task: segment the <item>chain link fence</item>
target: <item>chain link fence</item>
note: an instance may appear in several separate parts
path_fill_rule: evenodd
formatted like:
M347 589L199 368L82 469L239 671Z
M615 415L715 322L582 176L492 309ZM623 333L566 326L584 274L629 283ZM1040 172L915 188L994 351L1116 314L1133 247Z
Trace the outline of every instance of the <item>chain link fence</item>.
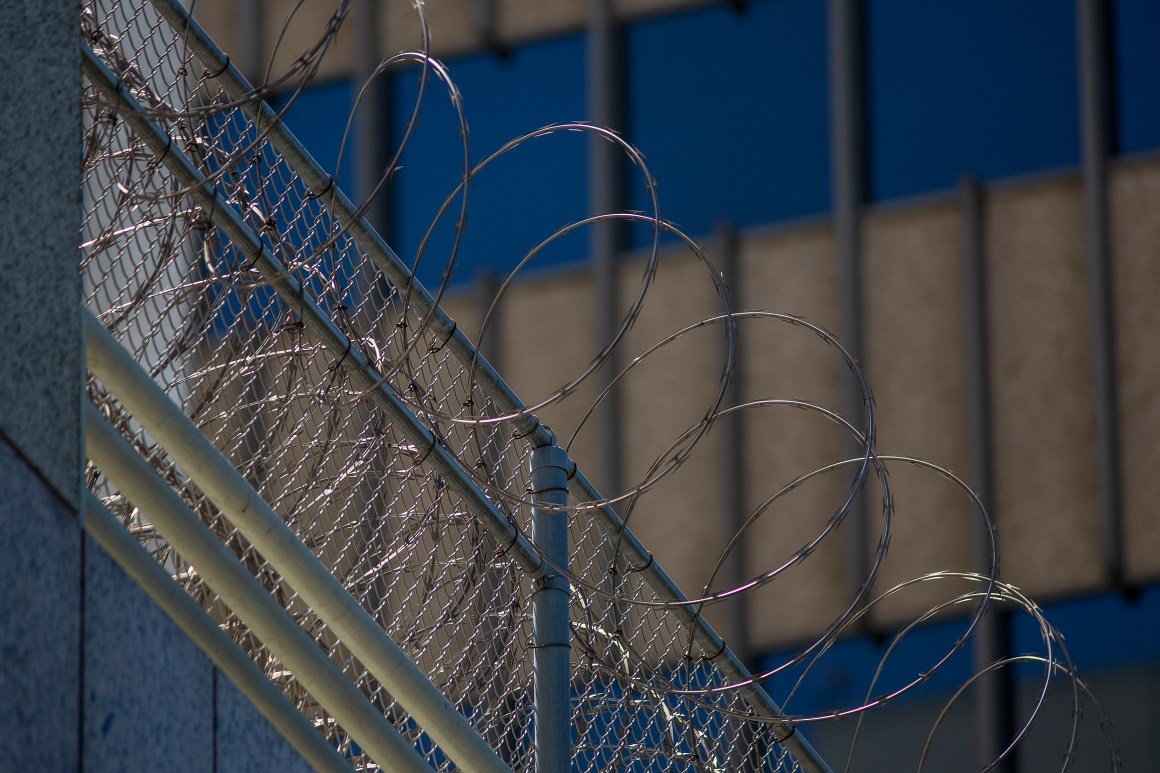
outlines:
M261 101L266 93L227 88L234 72L209 55L200 29L176 23L181 9L173 3L97 0L82 6L81 37L119 84L117 98L92 83L85 90L83 270L88 307L514 771L535 767L531 596L535 588L523 539L497 539L496 513L521 535L530 534L527 419L491 420L512 412L447 330L421 301L422 291L385 272L347 218L336 186L311 183L301 164L274 135L277 117ZM748 693L727 687L737 676L720 669L702 634L644 565L633 565L599 507L577 507L570 512L573 770L798 770L798 764L779 740L786 727L759 713ZM341 669L438 770L456 767L326 625L100 383L90 379L89 397ZM140 512L91 467L87 477L93 491L357 769L376 767L246 626ZM435 440L426 447L381 394L395 395ZM453 457L460 473L451 477L432 463L436 449ZM375 389L354 375L355 358L374 371ZM466 480L486 494L493 508L482 513ZM146 117L157 135L149 138L129 114ZM252 243L238 242L238 223L248 229ZM303 83L313 61L308 54L300 63ZM197 178L173 171L183 163Z

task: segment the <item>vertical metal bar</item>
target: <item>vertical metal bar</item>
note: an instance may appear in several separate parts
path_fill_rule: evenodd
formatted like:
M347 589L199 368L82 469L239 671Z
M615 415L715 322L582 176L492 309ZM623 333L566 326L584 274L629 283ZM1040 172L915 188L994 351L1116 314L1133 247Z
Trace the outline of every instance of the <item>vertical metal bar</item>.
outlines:
M392 98L389 76L383 75L371 79L382 58L380 0L358 0L353 7L353 25L356 32L353 70L355 93L366 84L366 91L359 105L354 126L354 140L353 155L344 156L356 165L355 184L356 199L360 205L371 201L364 217L389 242L393 241L390 188L386 184L376 190L390 160L393 148L392 125Z
M743 415L739 412L732 412L722 418L722 478L724 486L724 536L726 543L741 530L746 518L745 495ZM718 238L721 266L731 297L732 309L744 309L741 291L742 286L737 233L729 224L724 223L718 226ZM729 601L726 607L725 639L742 662L749 666L752 653L749 645L747 596L743 595ZM745 581L746 540L741 540L727 558L721 570L721 587L737 587ZM731 378L727 386L723 404L727 407L739 406L743 401L740 359L737 355L740 340L736 330L734 337L735 356Z
M374 75L382 59L382 19L380 0L358 0L353 7L355 38L353 61L354 94L358 94L365 86L356 112L353 127L353 146L343 155L343 164L354 164L355 197L359 207L366 207L364 217L377 232L390 242L395 235L394 220L394 200L391 186L384 180L394 149L393 125L394 119L392 81L387 74ZM372 330L383 323L394 292L390 283L375 271L373 264L360 262L356 285L359 293L365 293L368 302L349 304L360 310L353 321L360 330ZM339 175L342 170L331 170Z
M622 129L620 46L611 0L590 0L587 80L589 117L595 124L616 130ZM624 225L616 221L593 224L589 231L594 273L597 347L603 347L614 335L619 323L619 282L617 257L624 245ZM617 148L606 140L593 136L589 142L589 210L594 214L623 209L623 188L622 161ZM599 437L599 486L609 497L621 493L621 401L618 389L612 388L596 417ZM604 390L619 371L618 358L615 350L595 376L597 392Z
M864 29L861 0L828 0L829 87L830 95L832 205L837 253L839 332L843 345L863 365L863 320L861 290L861 262L860 209L865 196L864 122L863 71ZM853 503L847 522L847 574L850 591L857 594L869 570L867 509L863 497ZM858 422L865 410L856 383L847 378L842 407L851 421ZM851 441L848 454L862 455L864 450Z
M1096 424L1099 497L1102 522L1102 550L1106 578L1113 586L1124 584L1121 483L1114 324L1110 258L1110 236L1108 219L1107 160L1110 148L1110 125L1108 19L1108 6L1105 0L1076 0L1076 7L1079 50L1082 164L1091 311L1094 407Z
M721 472L724 489L723 537L725 545L741 531L747 516L745 508L746 482L744 471L744 425L742 412L731 412L720 419L722 438ZM736 311L745 308L742 292L738 235L730 223L722 222L717 227L720 266L730 294L731 308ZM752 652L749 636L748 594L743 594L725 602L724 638L740 661L748 667L752 666ZM742 725L728 742L730 768L736 770L760 769L760 751L754 744L754 735L749 725ZM739 587L746 579L747 539L738 542L721 567L719 588ZM727 408L742 405L743 397L739 331L735 329L733 339L734 353L733 369L724 396L723 405ZM728 340L723 338L722 355L728 357Z
M478 35L480 44L493 52L496 56L505 57L509 53L505 45L500 41L498 29L496 0L474 0L472 9L473 13L473 19Z
M612 0L589 0L587 70L588 110L590 119L597 125L623 131L623 41L615 19ZM589 230L595 300L595 349L604 347L614 336L620 321L619 307L620 287L618 257L626 245L626 225L616 221L594 223ZM595 417L598 460L596 473L601 491L610 498L622 492L623 439L621 390L611 383L620 369L620 353L614 349L594 378L595 389L607 394ZM618 149L603 139L593 136L589 140L589 212L595 214L623 210L625 201L623 162ZM607 567L606 589L615 597L621 590L624 576L616 565L618 553L610 546L605 546L603 559ZM609 612L611 629L618 630L625 613L619 603L611 601Z
M982 191L976 178L967 174L961 181L964 330L969 471L971 482L993 518L996 514L993 483L990 395L989 336ZM1015 716L1013 675L1011 669L1005 668L985 674L977 684L974 708L976 769L986 768L1003 752L1014 736ZM980 622L973 643L974 671L982 672L993 663L1009 656L1011 649L1010 615L1004 610L993 607ZM975 535L974 562L979 571L988 571L996 558L985 528L981 524ZM1015 773L1017 757L1012 755L993 769L998 773Z
M533 449L531 456L532 515L533 543L547 561L553 565L539 581L533 595L535 741L537 773L563 773L571 768L571 727L569 585L564 573L568 565L568 545L567 484L572 465L564 450L552 444Z
M262 87L266 80L266 70L264 34L265 18L264 0L242 0L235 6L240 47L238 58L238 67L252 83Z

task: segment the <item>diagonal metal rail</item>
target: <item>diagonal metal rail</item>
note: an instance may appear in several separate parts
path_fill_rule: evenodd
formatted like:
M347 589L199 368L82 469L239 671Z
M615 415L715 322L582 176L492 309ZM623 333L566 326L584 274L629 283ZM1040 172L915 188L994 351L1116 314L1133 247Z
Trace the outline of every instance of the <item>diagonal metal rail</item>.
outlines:
M147 511L161 533L194 562L204 579L286 666L292 670L305 688L382 764L414 773L430 770L424 759L366 698L300 626L253 577L179 497L90 402L83 405L87 456L138 506ZM128 368L133 377L152 383L135 363ZM171 431L182 426L179 421L170 426ZM200 436L196 428L188 428ZM115 361L121 367L127 363Z
M244 650L227 635L209 615L139 542L94 494L85 491L83 528L187 635L197 643L215 665L286 739L318 773L352 773L351 767L279 689L275 687ZM388 724L386 728L376 728L365 736L372 745L380 738L389 738L394 729ZM344 679L329 685L332 694L320 699L330 705L340 692L339 686ZM344 694L356 704L366 704L365 697L357 690ZM336 717L341 713L352 725L357 721L339 705ZM317 648L308 637L303 644L307 650ZM402 767L413 758L404 751ZM192 513L188 513L189 521L200 523ZM369 717L374 722L377 714L372 707ZM343 677L336 667L330 674ZM158 481L160 487L168 491L168 485ZM151 468L147 468L149 476L154 474ZM257 591L265 595L264 588Z
M218 508L250 541L309 606L342 640L376 678L463 771L511 772L454 707L181 410L87 309L84 315L88 367ZM333 689L335 678L363 697L288 615L195 516L165 516L183 507L180 498L155 476L141 484L149 467L91 405L86 405L86 431L91 456L129 496L174 534L180 531L182 549L220 594L278 655L277 644L294 637L305 637L316 658L322 658L332 672L327 679L302 680L307 689ZM385 739L395 764L410 769L427 769L426 763L393 727ZM366 709L374 709L364 700L356 719L366 725ZM251 593L238 593L237 588L251 586ZM371 726L379 736L386 730Z
M508 768L437 689L424 676L373 619L181 411L90 313L86 317L89 368L122 402L216 505L266 558L386 688L463 770L506 772ZM173 143L171 138L143 114L139 105L88 46L82 46L83 69L93 86L107 98L126 108L125 119L207 211L214 212L214 221L259 267L277 290L297 302L308 325L338 353L347 352L342 363L388 409L410 439L431 449L427 457L435 467L457 483L462 494L476 507L496 509L461 468L453 456L384 383L343 334L302 291L298 282L287 274L254 233ZM499 537L518 542L523 536L495 509L496 517L484 520ZM543 568L533 549L525 548L531 567Z
M545 575L545 566L535 549L483 492L452 455L381 380L375 370L266 249L260 239L175 145L167 133L139 111L140 107L99 59L85 46L84 63L86 74L109 100L119 100L127 109L125 119L193 194L237 247L251 258L281 296L302 307L305 320L340 358L345 369L394 417L415 445L432 449L429 458L478 513L482 524L503 544L511 544L516 560L533 579ZM177 0L150 0L164 19L183 34L183 41L239 105L311 190L326 193L326 206L380 271L398 286L411 288L410 303L461 362L474 362L478 386L500 411L524 414L513 423L533 446L548 445L552 438L510 388L367 221L357 215L357 208L289 131L266 102L246 99L254 89ZM610 505L593 505L597 525L609 538L617 538L627 561L643 568L639 573L661 600L673 604L672 612L688 629L705 652L718 653L711 661L731 682L741 685L738 691L756 715L770 721L775 731L805 771L823 773L831 770L728 646L696 610ZM577 469L568 481L569 494L578 505L602 502L604 498L582 472Z

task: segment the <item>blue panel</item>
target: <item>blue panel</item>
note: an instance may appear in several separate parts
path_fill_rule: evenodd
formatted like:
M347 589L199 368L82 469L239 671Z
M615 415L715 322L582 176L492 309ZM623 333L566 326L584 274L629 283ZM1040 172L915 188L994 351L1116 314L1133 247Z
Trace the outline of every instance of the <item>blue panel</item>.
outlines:
M823 212L829 208L829 135L827 94L825 4L811 0L768 0L752 3L744 13L716 7L631 25L627 32L629 85L628 131L658 182L662 213L692 235L708 235L720 218L744 226ZM631 207L652 209L638 174L632 177ZM638 245L649 236L642 232L633 235Z
M281 302L273 288L263 283L251 288L253 275L246 272L253 262L222 234L210 231L212 249L209 263L199 266L206 276L227 277L208 284L202 299L213 335L224 338L230 335L248 336L250 328L261 327L274 330L297 321L297 310ZM275 109L286 110L284 118L288 127L325 170L338 171L339 183L349 195L357 167L351 139L343 150L343 137L353 98L349 80L314 85L299 94L283 93L270 100ZM330 250L317 254L332 234L313 223L303 223L284 238L300 253L317 255L316 270L297 271L297 278L304 283L325 311L335 315L338 306L355 307L361 299L354 265ZM298 219L303 202L299 195L269 196L272 189L285 192L284 169L278 165L278 155L268 143L260 153L251 153L224 172L224 185L235 199L244 191L263 214L281 227ZM236 154L259 140L256 130L233 115L209 119L209 133L217 139L218 151ZM263 231L250 212L248 218L273 255L288 266L297 260ZM218 171L217 158L209 158L210 167Z
M1063 634L1067 648L1084 678L1102 669L1160 662L1160 585L1143 589L1138 599L1130 601L1115 593L1048 604L1043 607L1045 618ZM839 641L820 661L784 708L794 715L821 713L858 706L863 702L869 683L889 644L862 637ZM898 687L930 668L965 630L964 621L926 625L912 631L888 659L875 694ZM925 689L906 698L950 694L974 673L970 643L966 650L953 658L931 678ZM1035 619L1022 611L1012 611L1012 651L1017 654L1033 653L1041 656L1046 653ZM783 702L803 670L798 668L770 679L765 685L775 699ZM795 653L786 651L764 655L759 667L768 670L786 661ZM1015 668L1021 681L1041 679L1043 667L1031 664Z
M207 657L96 543L86 536L85 552L83 740L85 770L213 770L213 669Z
M455 282L470 281L483 266L505 275L529 249L564 225L584 218L587 211L585 135L570 132L538 140L517 150L487 170L470 185L467 230L453 278ZM574 36L517 48L504 60L488 53L449 61L450 73L461 93L469 125L472 158L478 163L508 141L546 125L580 120L584 111L583 50L581 38ZM461 177L464 162L458 122L444 86L433 78L423 101L420 122L402 160L403 168L397 178L397 251L408 266L414 261L418 247L444 199L454 190ZM419 269L420 279L432 290L443 274L453 240L456 210L441 223ZM400 127L410 115L418 92L418 69L411 69L395 75L395 116ZM568 237L535 262L535 266L584 258L587 240L580 234Z
M342 167L338 167L344 133L353 107L355 94L350 79L312 84L296 96L284 118L286 125L322 167L332 174L337 168L340 187L349 195L353 195L352 185L355 167L353 135L347 141L347 146L341 155ZM280 94L271 103L276 110L281 110L292 95Z
M79 715L77 683L80 677L80 556L81 534L75 515L0 434L0 622L0 715L5 723L0 736L0 770L79 771L77 728Z
M871 692L875 697L897 690L931 669L946 655L966 630L966 622L957 621L923 626L912 630L891 649L889 637L878 641L865 637L842 640L832 647L810 671L791 698L787 699L804 670L800 666L772 678L765 684L772 697L791 715L810 715L857 707L864 702L879 664L885 659L885 666ZM970 677L972 663L969 643L966 649L955 654L932 675L921 688L907 694L909 699L934 693L950 693ZM762 658L760 669L774 668L792 657L793 652L778 652Z
M869 0L867 18L871 199L880 200L952 187L963 172L972 172L983 178L995 178L1079 163L1076 44L1073 4L1051 0L941 0Z
M216 762L215 773L262 773L266 771L278 771L282 773L309 773L310 767L289 743L258 711L242 694L227 677L215 670L216 687Z
M1143 590L1138 598L1131 601L1118 594L1106 593L1091 597L1052 603L1044 606L1044 615L1064 636L1068 650L1084 675L1084 671L1137 664L1160 662L1160 586L1152 586ZM1043 648L1037 623L1026 615L1020 615L1013 626L1014 648L1017 652L1032 651L1040 652Z
M1114 5L1113 38L1116 52L1113 64L1116 84L1117 126L1117 144L1120 152L1132 153L1160 147L1160 29L1160 4L1152 0L1117 0Z

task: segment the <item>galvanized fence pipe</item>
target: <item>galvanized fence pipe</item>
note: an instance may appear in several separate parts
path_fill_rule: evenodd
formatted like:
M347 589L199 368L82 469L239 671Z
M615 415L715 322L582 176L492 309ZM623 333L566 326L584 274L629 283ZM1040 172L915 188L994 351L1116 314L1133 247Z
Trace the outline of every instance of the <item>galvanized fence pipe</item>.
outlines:
M317 163L264 102L249 100L239 106L246 111L309 188L317 192L326 191L326 205L380 270L396 285L411 288L410 302L418 313L427 317L429 327L463 363L474 362L477 385L501 413L517 413L526 410L525 405L423 287L377 232L364 219L355 217L356 208L335 185L332 177ZM827 765L790 723L776 721L783 713L729 648L721 649L723 641L707 622L686 604L687 599L627 527L611 505L595 506L596 522L606 535L621 537L621 549L628 561L643 568L640 573L660 599L674 604L674 613L689 627L696 641L708 652L722 652L713 662L733 681L744 683L740 693L759 716L775 720L775 729L788 739L784 742L806 771L830 771ZM253 88L177 0L151 0L162 16L176 28L184 31L183 41L215 76L230 98L239 99L253 92ZM575 505L600 501L604 498L579 470L569 480L569 492ZM518 432L526 435L533 445L549 443L551 435L529 413L514 422ZM542 572L534 551L518 534L512 552L533 578ZM481 510L487 528L512 528L496 509ZM500 525L493 522L495 514L501 518Z
M565 451L554 444L534 448L530 458L533 542L555 566L539 580L533 598L535 740L537 773L562 773L570 769L571 751L571 735L569 585L566 575L569 557L568 538L567 481L572 465Z
M994 522L1001 525L1002 512L998 510L994 494L993 453L989 343L990 330L987 297L984 208L984 194L978 179L968 173L960 179L962 220L963 332L966 398L968 466L973 487L987 507ZM985 769L999 759L1017 733L1014 681L1011 668L990 669L991 665L1011 657L1011 610L995 604L979 622L972 648L973 665L981 676L977 683L974 707L975 759L979 769ZM974 537L973 560L978 572L989 575L995 557L990 525L980 524ZM993 767L994 773L1011 773L1015 764L1011 755Z
M843 346L858 363L865 364L864 309L862 283L863 264L862 211L867 177L865 153L864 80L865 20L862 0L830 0L827 4L827 45L830 66L829 97L831 132L830 152L833 223L837 263L838 330ZM851 501L849 513L842 524L846 533L846 576L848 592L858 598L871 571L868 497L865 489ZM860 422L865 412L862 392L852 379L843 384L842 403L844 412L851 420ZM859 457L866 449L850 435L843 442L847 457ZM872 629L875 609L871 608L858 618L864 633Z
M187 558L205 581L287 668L307 690L377 762L388 768L420 773L431 769L421 755L359 690L207 527L89 402L83 404L87 455L149 519L171 544ZM175 425L178 430L200 434L195 428ZM135 363L130 370L140 372Z
M444 751L462 770L506 773L510 770L450 703L225 458L89 312L85 312L89 368L228 519L239 529L299 595Z
M1104 0L1076 0L1076 25L1078 33L1083 192L1089 293L1096 455L1103 563L1106 579L1114 586L1125 587L1125 573L1122 475L1115 325L1115 300L1113 290L1112 236L1108 200L1108 159L1112 142L1109 61L1109 3Z
M213 663L281 734L311 767L320 773L350 773L351 767L306 718L265 675L250 658L213 620L126 529L118 518L108 511L96 496L86 491L84 497L84 529L210 659Z

